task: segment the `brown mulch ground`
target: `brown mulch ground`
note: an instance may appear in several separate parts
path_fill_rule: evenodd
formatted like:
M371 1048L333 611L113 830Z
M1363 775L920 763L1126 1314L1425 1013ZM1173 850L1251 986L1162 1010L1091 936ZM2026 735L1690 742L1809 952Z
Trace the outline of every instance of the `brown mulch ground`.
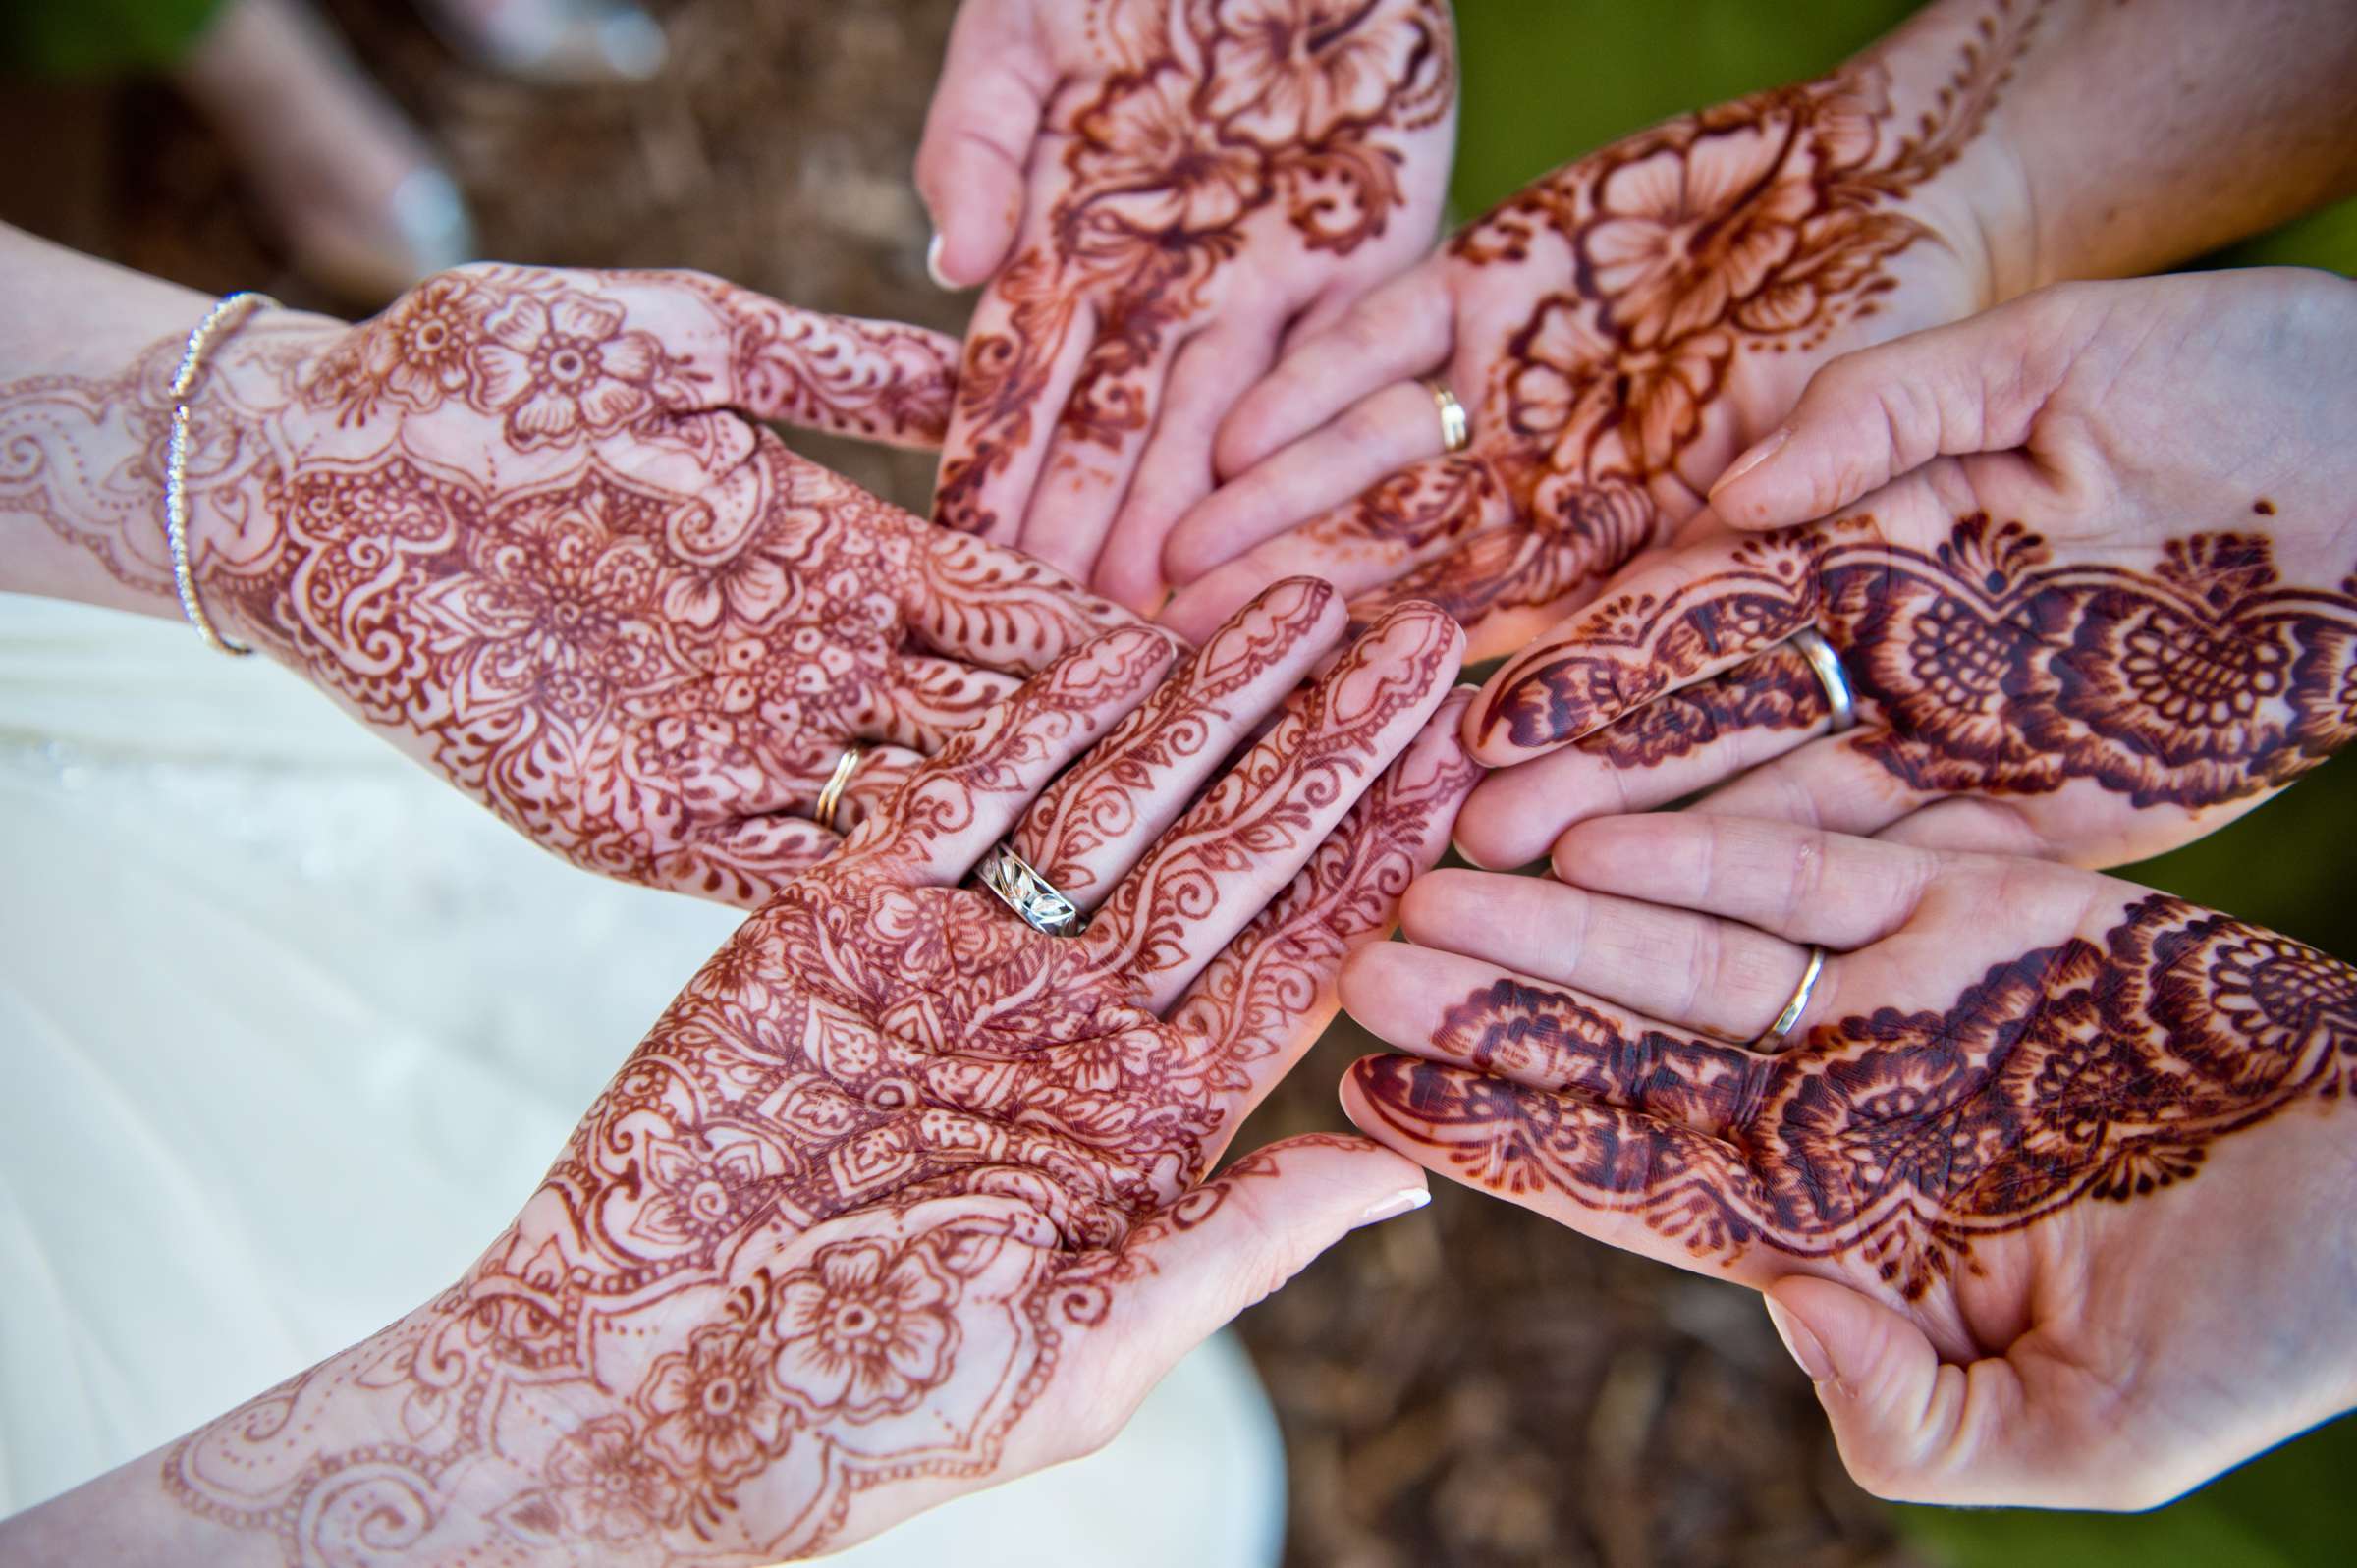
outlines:
M1290 1452L1291 1562L1321 1568L1421 1568L1425 1565L1843 1565L1904 1562L1886 1514L1845 1480L1809 1392L1748 1293L1608 1252L1507 1206L1447 1187L1427 1213L1355 1237L1241 1323L1282 1417ZM803 304L959 328L968 301L934 291L922 271L926 222L905 178L953 0L681 0L655 5L672 29L674 61L664 81L628 92L533 93L459 65L400 8L375 0L328 4L372 69L440 139L474 202L488 254L559 264L700 266ZM74 243L203 288L269 287L293 302L319 302L271 256L220 152L164 93L134 90L54 92L10 113L38 117L44 150L31 196L0 191L10 211ZM1244 1141L1341 1123L1331 1085L1361 1043L1336 1036L1285 1086ZM930 462L810 441L807 450L906 504L923 505Z

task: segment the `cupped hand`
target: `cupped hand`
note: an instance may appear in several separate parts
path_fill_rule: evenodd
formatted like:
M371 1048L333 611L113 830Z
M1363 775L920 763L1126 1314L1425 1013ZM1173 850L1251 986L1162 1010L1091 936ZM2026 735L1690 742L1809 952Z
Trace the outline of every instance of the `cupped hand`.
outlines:
M970 0L959 11L917 162L917 183L938 225L935 272L954 287L991 281L971 323L936 502L941 521L1024 550L1142 612L1160 601L1163 540L1176 517L1212 487L1212 448L1219 421L1293 338L1317 334L1371 288L1423 255L1435 237L1453 144L1455 77L1452 24L1442 0Z
M1467 804L1458 840L1478 864L1519 865L1581 817L1652 807L1717 785L1700 808L2103 866L2146 856L2197 838L2267 798L2357 735L2357 463L2345 436L2357 423L2357 284L2328 274L2280 269L2058 286L1972 319L1848 355L1823 369L1756 462L1722 481L1709 519L1492 676L1468 731L1478 758L1500 768ZM1829 738L1827 689L1786 638L1808 627L1839 654L1857 728Z
M2008 151L1991 124L2008 75L2036 34L2032 11L1946 6L1835 75L1676 119L1585 157L1541 180L1458 235L1445 252L1377 290L1324 332L1305 336L1222 425L1217 455L1225 485L1176 524L1164 558L1178 592L1164 618L1183 633L1203 631L1273 577L1308 570L1342 585L1362 622L1406 597L1439 602L1466 625L1475 661L1512 652L1694 513L1725 463L1789 410L1811 369L1845 350L1970 313L1997 298L2000 265L1990 246L2027 232ZM1447 454L1429 376L1453 391L1469 416L1468 447Z
M1574 885L1478 872L1438 872L1410 890L1402 919L1413 945L1377 944L1346 965L1342 992L1352 1016L1408 1055L1367 1057L1345 1079L1344 1107L1361 1129L1434 1170L1517 1202L1600 1241L1768 1292L1772 1317L1817 1388L1852 1475L1883 1496L1927 1502L2147 1508L2357 1401L2357 1237L2345 1202L2357 1163L2357 970L2299 944L2168 896L2072 868L1841 837L1787 823L1659 813L1589 821L1567 835L1560 856ZM1728 1044L1769 1030L1807 968L1807 943L1831 951L1781 1055Z
M955 345L909 327L812 315L698 275L479 267L437 276L359 327L269 311L224 342L203 382L191 482L200 597L212 613L544 846L601 873L744 904L765 898L906 779L915 764L1048 661L1128 617L1032 561L923 523L790 451L754 418L912 445L938 442L947 413ZM811 816L848 746L865 752L827 824Z
M1168 639L1144 627L1113 631L1059 661L942 748L823 865L790 880L691 982L591 1108L539 1193L461 1283L400 1324L192 1436L164 1464L168 1491L217 1524L278 1534L292 1560L519 1562L765 1562L847 1544L927 1505L1099 1444L1183 1353L1347 1230L1421 1202L1421 1172L1361 1139L1319 1135L1263 1149L1209 1176L1238 1123L1332 1015L1334 973L1346 951L1387 932L1399 892L1437 857L1472 771L1457 736L1465 693L1449 693L1462 639L1436 610L1407 607L1357 641L1307 690L1297 684L1343 632L1342 605L1325 585L1294 580L1250 605L1171 677ZM1046 936L964 878L1004 838L1091 917L1080 936Z

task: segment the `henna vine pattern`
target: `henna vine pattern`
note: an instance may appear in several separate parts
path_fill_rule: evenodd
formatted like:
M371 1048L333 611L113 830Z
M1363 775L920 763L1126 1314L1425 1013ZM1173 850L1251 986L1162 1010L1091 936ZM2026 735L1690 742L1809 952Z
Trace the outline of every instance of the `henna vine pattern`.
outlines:
M1469 628L1474 659L1508 652L1558 608L1654 545L1701 506L1703 488L1738 445L1735 408L1790 400L1815 364L1850 344L1849 325L1884 312L1902 282L1891 263L1915 246L1954 248L1923 212L1922 190L1977 140L2034 31L2039 5L2003 0L1971 29L1948 81L1910 110L1893 101L1891 69L1874 61L1669 122L1562 168L1462 231L1449 248L1449 286L1461 321L1527 297L1527 313L1498 340L1458 344L1459 392L1478 397L1470 449L1406 467L1302 530L1302 560L1330 557L1363 578L1394 578L1353 606L1361 621L1403 596L1440 603ZM1926 297L1890 311L1892 322L1952 314L1954 302Z
M1842 528L1767 536L1731 551L1728 564L1671 596L1634 595L1598 606L1582 622L1582 634L1506 674L1490 696L1483 719L1525 746L1585 732L1584 746L1620 766L1652 766L1744 727L1804 728L1824 721L1824 699L1796 655L1705 685L1682 684L1805 625L1817 625L1843 655L1865 727L1844 742L1921 791L2034 795L2089 779L2140 808L2165 803L2199 809L2281 787L2357 737L2357 576L2324 589L2281 583L2268 538L2240 533L2194 534L2166 542L2149 572L2097 562L2056 561L2046 541L2019 525L1968 514L1929 552L1865 538L1867 519L1846 519Z
M276 1535L290 1563L342 1562L388 1551L430 1562L761 1563L839 1546L964 1483L1044 1463L1116 1411L1108 1378L1070 1372L1123 1294L1153 1274L1160 1241L1210 1220L1234 1186L1276 1174L1267 1154L1202 1181L1272 1062L1304 1048L1331 1008L1333 970L1347 949L1388 930L1400 890L1437 856L1472 774L1451 718L1376 779L1402 682L1437 698L1455 651L1453 628L1429 611L1355 648L1308 698L1316 734L1288 740L1309 785L1254 777L1287 801L1333 775L1326 758L1355 749L1363 793L1279 895L1161 1012L1156 968L1108 917L1077 939L1039 935L982 892L928 884L977 852L966 843L987 800L1018 798L1163 675L1169 645L1143 627L1114 632L1061 662L954 739L829 862L788 881L687 986L593 1106L521 1217L458 1284L390 1329L190 1436L163 1463L168 1494L216 1525ZM1254 798L1213 791L1180 824L1181 842L1221 838L1224 824L1272 821ZM1310 846L1273 831L1260 848L1293 866Z
M1148 430L1154 415L1149 378L1192 321L1214 312L1213 280L1250 251L1274 265L1347 256L1378 238L1409 199L1400 178L1406 140L1447 123L1455 95L1453 31L1442 0L1086 0L1072 33L1081 50L1049 119L1064 176L1041 238L1005 266L969 341L957 394L960 420L941 473L935 514L950 526L1002 538L1021 517L1002 515L989 488L1037 441L1042 418L1068 443L1117 451ZM1043 407L1073 335L1090 318L1095 327L1061 409Z
M798 457L734 410L882 440L937 441L948 410L948 345L911 328L812 316L696 276L476 268L435 277L357 329L269 313L226 343L203 384L191 475L201 590L209 609L545 846L602 873L751 904L835 842L806 817L843 747L856 739L891 743L852 781L851 819L885 797L916 759L1051 657L1124 617L1035 563L931 528ZM156 515L174 342L118 384L43 379L0 389L0 506L38 513L135 587L171 593Z
M1698 1258L1731 1264L1756 1244L1798 1257L1854 1259L1911 1301L1970 1261L1975 1239L2027 1226L2080 1201L2125 1203L2197 1175L2210 1145L2300 1103L2332 1104L2357 1091L2357 971L2297 943L2161 894L2149 894L2096 943L2076 938L1995 966L1944 1012L1882 1010L1811 1029L1807 1048L1779 1057L1652 1031L1636 1033L1569 994L1503 979L1448 1010L1435 1044L1450 1058L1512 1074L1519 1083L1403 1057L1376 1057L1357 1069L1357 1084L1381 1124L1441 1157L1463 1179L1509 1194L1553 1193L1586 1208L1634 1216Z

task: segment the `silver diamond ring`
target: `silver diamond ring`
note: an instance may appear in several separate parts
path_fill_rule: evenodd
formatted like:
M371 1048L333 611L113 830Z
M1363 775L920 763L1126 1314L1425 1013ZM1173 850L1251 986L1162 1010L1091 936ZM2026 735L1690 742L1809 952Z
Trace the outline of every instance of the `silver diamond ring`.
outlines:
M1032 928L1053 938L1077 936L1084 924L1075 905L1004 841L993 847L976 868L975 878Z

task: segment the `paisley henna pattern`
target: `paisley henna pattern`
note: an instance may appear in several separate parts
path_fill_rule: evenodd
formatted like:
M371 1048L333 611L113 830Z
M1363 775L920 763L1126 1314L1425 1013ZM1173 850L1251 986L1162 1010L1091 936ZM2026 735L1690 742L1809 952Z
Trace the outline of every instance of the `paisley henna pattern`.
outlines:
M1396 1056L1361 1062L1354 1079L1382 1127L1434 1156L1464 1180L1507 1194L1549 1193L1588 1209L1631 1216L1695 1258L1732 1267L1755 1248L1854 1264L1912 1301L1971 1262L1975 1239L2027 1226L2077 1203L2125 1203L2197 1175L2211 1144L2302 1103L2330 1106L2357 1091L2357 970L2294 942L2158 893L2137 900L2099 942L2075 938L1995 966L1944 1012L1879 1011L1812 1029L1807 1048L1780 1057L1651 1031L1637 1034L1571 995L1504 979L1449 1009L1435 1043L1440 1054L1506 1077Z
M1459 392L1474 407L1472 448L1406 468L1302 531L1308 549L1392 580L1353 608L1361 622L1402 596L1439 602L1470 629L1474 659L1510 651L1537 611L1565 603L1667 536L1701 506L1703 488L1742 443L1734 407L1795 398L1810 369L1858 336L1843 329L1886 309L1901 252L1947 243L1910 201L1977 139L2036 27L2037 0L2001 0L1982 15L1943 87L1896 102L1890 69L1872 62L1670 122L1584 158L1540 181L1462 232L1450 246L1449 287L1466 320L1468 300L1495 315L1502 299L1530 301L1519 326L1495 342L1458 344ZM1953 310L1927 302L1905 307L1909 314Z
M1576 733L1616 763L1643 767L1692 749L1742 724L1808 725L1823 720L1823 698L1808 681L1797 707L1790 660L1691 690L1714 709L1715 729L1682 723L1675 709L1653 718L1642 705L1805 624L1817 624L1843 655L1865 726L1845 742L1921 791L2036 794L2088 779L2138 806L2211 806L2281 787L2357 736L2357 577L2324 588L2281 583L2265 536L2198 533L2167 542L2151 571L2062 560L2024 527L1971 514L1929 553L1870 539L1863 518L1836 530L1770 535L1733 551L1727 566L1665 600L1643 595L1604 603L1582 620L1580 635L1505 673L1486 701L1484 724L1526 746Z
M201 591L209 609L549 849L613 876L750 904L834 844L806 816L843 747L859 739L902 747L856 775L846 810L852 821L904 778L908 759L999 699L1022 673L1124 616L1034 563L929 527L795 455L732 409L882 440L937 440L950 392L946 343L910 328L811 316L697 276L480 268L434 277L360 328L268 313L225 344L203 387L192 481ZM39 513L132 584L170 594L156 512L174 343L119 385L42 380L0 389L0 506ZM90 455L112 443L136 458L108 469Z
M1210 748L1233 744L1247 714L1260 712L1274 693L1264 689L1288 668L1302 669L1321 645L1313 637L1335 597L1332 587L1315 579L1292 579L1276 585L1212 637L1178 673L1043 796L1014 841L1017 852L1083 909L1093 908L1109 885L1113 859L1124 850L1131 856L1175 818L1184 796L1158 815L1145 815L1158 799L1157 784L1207 771L1220 759Z
M1002 537L1021 518L1002 515L984 492L1037 437L1040 420L1069 442L1117 452L1149 430L1154 414L1150 377L1191 322L1214 313L1213 280L1249 251L1267 267L1347 256L1382 236L1408 199L1400 178L1406 140L1447 123L1455 92L1453 31L1443 0L1084 0L1069 7L1074 53L1049 121L1063 174L1043 237L1009 263L993 286L1004 313L978 325L968 343L957 398L964 423L944 461L935 514L946 525ZM1042 407L1074 333L1090 318L1095 326L1062 408Z
M987 804L1037 784L1161 676L1170 655L1159 635L1132 627L1070 655L956 739L829 862L790 880L690 983L600 1097L517 1222L456 1286L391 1328L189 1437L164 1461L163 1486L182 1504L221 1525L278 1536L290 1564L388 1558L433 1562L766 1562L837 1546L965 1483L1044 1464L1114 1413L1106 1379L1068 1375L1127 1291L1154 1272L1157 1242L1206 1221L1234 1187L1275 1173L1266 1154L1203 1182L1248 1104L1326 1021L1340 957L1389 929L1398 892L1437 857L1471 776L1453 714L1398 758L1287 888L1163 1017L1147 1001L1153 974L1112 936L1041 937L939 863ZM1392 649L1359 648L1334 678L1379 700L1332 705L1314 750L1349 750L1371 774L1396 684L1446 678L1440 660L1403 668ZM1257 847L1295 864L1307 844L1270 832Z

